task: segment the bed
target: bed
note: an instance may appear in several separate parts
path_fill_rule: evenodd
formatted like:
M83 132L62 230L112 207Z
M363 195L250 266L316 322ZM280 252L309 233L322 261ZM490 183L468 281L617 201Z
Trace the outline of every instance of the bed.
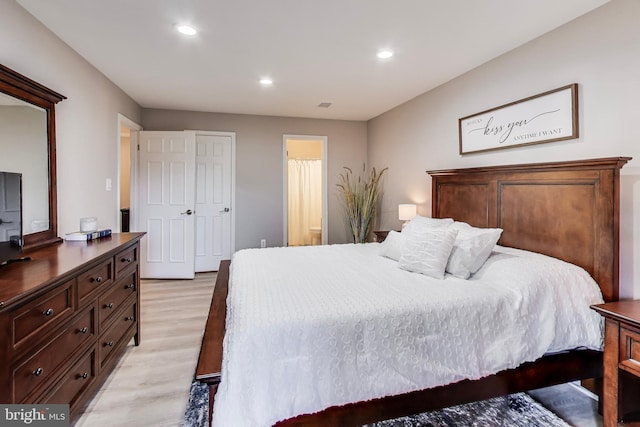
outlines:
M581 161L436 171L429 172L432 178L432 217L437 218L453 218L476 227L500 227L502 231L500 246L522 249L551 256L577 265L595 279L606 302L618 299L618 255L619 169L630 159L619 157ZM277 425L359 425L381 420L564 382L600 377L602 372L602 353L593 347L554 352L499 372L473 379L461 379L451 383L374 399L365 399L333 406L315 413L293 416ZM224 261L220 267L196 373L197 379L208 384L210 392L210 414L221 378L229 277L229 261Z

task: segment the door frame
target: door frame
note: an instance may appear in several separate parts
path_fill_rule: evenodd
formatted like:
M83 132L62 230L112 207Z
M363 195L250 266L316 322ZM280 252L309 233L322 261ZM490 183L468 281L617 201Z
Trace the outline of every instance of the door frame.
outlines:
M322 202L322 218L321 225L322 229L321 238L321 242L324 246L328 241L328 177L327 166L328 136L314 135L283 134L283 215L284 219L283 226L283 245L288 247L288 168L287 141L290 139L297 140L322 141L322 183L323 187Z
M230 245L230 256L235 252L235 233L236 215L235 211L236 201L236 132L218 131L192 130L186 130L188 131L195 132L195 139L198 135L221 136L227 136L231 138L231 195L230 218L231 238Z
M116 214L117 218L116 221L117 233L121 230L120 178L121 176L120 160L121 152L121 127L126 126L131 130L130 135L130 207L131 213L135 212L137 205L138 160L138 132L143 130L142 126L119 112L117 115L117 172L116 189L117 207ZM137 231L137 226L135 216L130 214L130 231Z

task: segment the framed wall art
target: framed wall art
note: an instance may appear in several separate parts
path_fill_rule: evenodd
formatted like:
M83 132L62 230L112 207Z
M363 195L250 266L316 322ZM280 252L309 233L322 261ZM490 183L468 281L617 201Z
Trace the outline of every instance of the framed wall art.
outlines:
M459 149L460 154L474 153L502 149L511 147L543 143L578 138L578 83L568 85L459 119Z

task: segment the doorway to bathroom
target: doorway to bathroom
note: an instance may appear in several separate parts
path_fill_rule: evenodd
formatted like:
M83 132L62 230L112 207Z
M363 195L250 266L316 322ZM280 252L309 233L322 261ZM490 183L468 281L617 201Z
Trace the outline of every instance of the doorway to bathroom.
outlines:
M123 115L118 113L118 156L119 160L117 189L118 195L118 211L117 229L113 232L127 232L136 230L133 213L135 212L136 188L136 184L138 133L143 127Z
M327 136L284 135L284 182L285 206L284 241L287 246L303 246L327 244L327 191L326 166Z

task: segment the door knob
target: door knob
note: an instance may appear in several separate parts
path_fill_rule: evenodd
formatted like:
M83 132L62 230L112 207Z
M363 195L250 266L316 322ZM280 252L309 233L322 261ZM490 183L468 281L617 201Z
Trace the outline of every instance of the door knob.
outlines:
M224 209L219 211L221 213L226 213L230 211L231 210L227 207L225 208Z
M185 215L191 215L193 213L192 210L189 209L187 210L186 211L181 213L181 215L187 214Z

